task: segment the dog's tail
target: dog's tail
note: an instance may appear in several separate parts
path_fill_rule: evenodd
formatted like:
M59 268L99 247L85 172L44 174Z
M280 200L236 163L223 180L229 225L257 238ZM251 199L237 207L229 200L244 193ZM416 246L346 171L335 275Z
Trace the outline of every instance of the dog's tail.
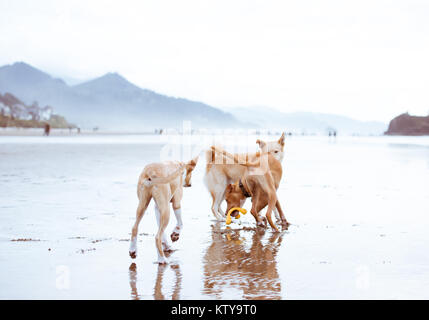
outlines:
M237 157L239 157L235 154L231 154L227 152L222 148L218 146L211 146L209 150L206 151L206 161L208 165L215 164L223 164L226 162L228 165L226 157L234 160L238 163Z
M206 157L206 162L207 164L211 164L215 163L215 156L216 158L215 151L213 149L209 149L208 151L207 149L205 153Z
M175 171L169 175L165 177L150 177L148 176L143 182L145 186L149 187L155 185L161 184L165 184L170 182L182 174L186 166L185 164L181 164L179 168Z
M218 153L234 161L234 163L248 167L255 167L260 166L261 162L260 161L261 156L269 154L267 153L261 153L259 152L254 155L257 157L257 161L255 161L251 162L246 155L246 159L240 159L238 155L236 154L232 154L222 149L215 146L211 146L211 149L213 153Z

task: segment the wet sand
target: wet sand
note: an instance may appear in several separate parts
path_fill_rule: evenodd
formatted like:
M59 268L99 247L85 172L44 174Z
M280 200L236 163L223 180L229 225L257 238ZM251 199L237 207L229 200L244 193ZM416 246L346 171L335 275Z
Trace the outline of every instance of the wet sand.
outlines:
M152 203L143 218L139 231L137 259L133 260L128 256L129 239L137 205L136 186L139 173L147 163L159 160L160 151L165 142L162 137L151 136L11 137L1 136L0 141L0 299L398 299L429 299L429 235L427 231L429 206L429 138L384 137L362 138L292 137L287 140L283 179L278 194L291 226L280 233L257 229L250 214L244 215L241 225L235 224L227 230L225 224L214 221L210 210L211 200L203 184L204 158L200 160L193 177L193 187L185 189L182 205L184 227L180 240L172 246L176 250L169 255L170 265L157 266L154 240L156 224ZM173 213L168 228L169 234L175 225ZM250 200L244 207L250 209Z

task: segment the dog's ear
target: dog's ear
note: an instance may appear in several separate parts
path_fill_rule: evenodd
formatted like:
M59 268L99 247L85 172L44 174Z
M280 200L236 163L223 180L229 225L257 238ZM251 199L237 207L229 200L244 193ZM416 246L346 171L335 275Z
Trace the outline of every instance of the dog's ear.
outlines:
M261 149L267 144L263 141L258 139L257 141L256 139L256 144L259 144L259 146Z
M283 146L284 146L285 142L285 134L284 131L278 141L279 144Z
M240 190L239 183L239 181L236 181L232 186L232 191L237 192L241 191Z
M228 186L226 188L226 194L230 193L232 191L233 187L233 185L232 184L228 184Z

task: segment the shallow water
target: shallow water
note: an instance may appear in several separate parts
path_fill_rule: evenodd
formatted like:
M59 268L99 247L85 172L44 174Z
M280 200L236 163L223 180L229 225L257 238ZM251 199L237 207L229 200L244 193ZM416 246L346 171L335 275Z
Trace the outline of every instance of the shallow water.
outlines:
M256 230L250 214L243 216L241 225L235 224L228 231L223 223L215 222L210 211L211 200L202 181L205 159L201 158L193 177L192 188L185 188L182 204L184 229L167 266L157 266L154 240L156 225L152 203L140 224L137 259L133 260L128 257L129 239L137 205L136 186L139 173L146 164L159 160L162 149L168 141L164 136L95 136L75 137L0 137L0 299L294 299L429 299L428 217L429 207L429 139L425 137L375 137L359 138L291 137L286 142L283 179L278 194L287 217L292 224L288 230L277 234L269 230ZM222 140L226 146L247 144L256 151L255 137L234 137ZM210 143L212 139L207 137L193 137L188 143ZM173 213L168 228L169 234L175 225ZM171 141L178 142L177 137L170 137ZM249 200L244 207L250 209Z

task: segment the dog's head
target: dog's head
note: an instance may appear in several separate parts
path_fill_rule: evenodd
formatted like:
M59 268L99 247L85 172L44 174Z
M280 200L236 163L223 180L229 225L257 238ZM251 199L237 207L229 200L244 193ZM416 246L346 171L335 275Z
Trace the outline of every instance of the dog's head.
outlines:
M186 174L184 183L184 187L191 187L191 183L192 173L196 166L198 161L198 156L186 163Z
M256 142L259 146L262 152L267 152L273 155L278 161L282 161L284 156L285 135L283 132L282 135L279 139L280 140L267 142L258 139Z
M237 207L241 207L243 206L246 199L246 198L243 194L243 193L238 184L239 183L234 183L236 184L229 184L226 189L225 195L225 199L227 203L227 211L228 213L231 208ZM234 217L239 213L236 209L235 211L231 213L231 216Z

